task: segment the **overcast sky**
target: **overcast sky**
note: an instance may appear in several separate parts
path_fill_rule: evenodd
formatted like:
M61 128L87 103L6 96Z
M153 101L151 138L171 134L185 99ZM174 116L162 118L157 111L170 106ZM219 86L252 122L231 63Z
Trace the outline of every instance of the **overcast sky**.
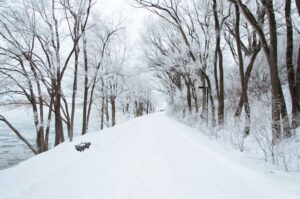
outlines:
M138 71L139 63L138 56L140 48L140 38L143 31L145 27L146 20L151 13L145 9L135 7L136 5L134 0L97 0L97 4L95 9L99 12L100 16L109 19L107 20L117 21L124 20L123 26L126 26L126 34L129 41L130 55L130 63L134 65L128 67ZM159 109L165 108L167 106L165 96L161 93L153 90L152 95L152 99L154 102L155 106ZM150 74L144 73L142 74L138 72L136 75L138 75L148 83L152 82L150 77L146 77Z
M141 31L142 33L144 20L150 14L147 10L139 8L134 7L135 3L134 4L134 0L96 0L97 2L96 8L99 12L100 16L103 16L109 19L110 18L117 21L122 20L126 26L128 38L131 42L135 42L140 36Z

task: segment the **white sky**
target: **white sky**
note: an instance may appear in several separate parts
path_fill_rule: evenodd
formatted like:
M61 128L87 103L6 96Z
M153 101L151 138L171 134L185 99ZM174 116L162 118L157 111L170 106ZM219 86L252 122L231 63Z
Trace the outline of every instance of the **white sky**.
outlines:
M97 1L96 8L99 12L100 16L102 16L109 19L109 20L124 21L124 25L126 26L128 39L130 40L130 43L134 43L140 36L141 31L142 32L143 28L143 24L146 17L150 14L147 10L139 8L134 7L135 3L134 0L95 0Z
M144 29L147 17L149 17L151 13L145 9L137 8L134 0L97 0L96 8L93 10L97 10L100 17L104 17L110 21L124 21L123 27L124 25L126 28L126 35L129 42L130 60L129 62L131 66L128 66L135 71L138 71L139 63L138 56L140 48L140 37ZM154 91L152 93L152 99L155 105L158 110L167 107L166 100L164 94ZM143 78L145 82L150 82L152 78L147 78L147 74L140 74L137 72L136 75L142 75L139 77Z

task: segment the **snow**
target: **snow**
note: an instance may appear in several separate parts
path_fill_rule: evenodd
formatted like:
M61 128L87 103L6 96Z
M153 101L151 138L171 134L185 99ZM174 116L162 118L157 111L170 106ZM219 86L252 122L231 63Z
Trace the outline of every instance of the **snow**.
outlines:
M263 199L267 198L278 199L300 199L300 191L299 187L300 179L299 173L268 172L263 168L241 164L248 161L242 153L233 153L227 150L197 130L186 126L170 118L163 113L159 113L135 119L112 128L78 137L71 143L65 143L47 152L34 157L12 168L0 171L0 197L6 199L35 199L39 198L48 199L70 198L74 199L95 198L115 199L119 198L142 199L191 199L195 198L216 199ZM81 153L76 151L74 145L81 142L91 142L90 148Z

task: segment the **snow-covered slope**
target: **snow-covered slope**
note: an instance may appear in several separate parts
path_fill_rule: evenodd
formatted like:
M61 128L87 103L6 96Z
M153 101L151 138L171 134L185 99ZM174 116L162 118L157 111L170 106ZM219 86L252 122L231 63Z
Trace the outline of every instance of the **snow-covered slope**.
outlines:
M48 199L123 199L127 198L132 199L191 199L195 198L212 199L296 199L300 199L300 191L299 187L300 181L299 174L266 173L261 170L256 171L245 166L234 158L242 158L234 155L229 158L221 147L213 147L214 143L197 131L175 121L160 113L138 118L110 129L77 138L73 143L65 143L46 153L34 157L13 168L0 171L0 198L7 199L36 199L41 198ZM83 141L92 141L91 148L80 153L75 150L74 145Z

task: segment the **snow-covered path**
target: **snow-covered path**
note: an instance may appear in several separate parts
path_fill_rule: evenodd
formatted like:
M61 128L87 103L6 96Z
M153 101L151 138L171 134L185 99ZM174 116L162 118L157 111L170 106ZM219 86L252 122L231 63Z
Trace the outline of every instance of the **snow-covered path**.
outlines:
M209 147L205 139L195 139L192 135L195 131L169 118L163 114L154 114L149 116L138 118L105 131L89 134L74 141L76 143L83 141L92 141L91 148L81 153L74 150L74 143L66 143L46 153L42 154L22 163L18 166L7 170L0 171L0 198L7 199L13 198L24 199L35 199L39 198L48 199L151 199L247 199L300 199L300 185L295 185L284 179L278 182L269 176L252 170L226 157Z

